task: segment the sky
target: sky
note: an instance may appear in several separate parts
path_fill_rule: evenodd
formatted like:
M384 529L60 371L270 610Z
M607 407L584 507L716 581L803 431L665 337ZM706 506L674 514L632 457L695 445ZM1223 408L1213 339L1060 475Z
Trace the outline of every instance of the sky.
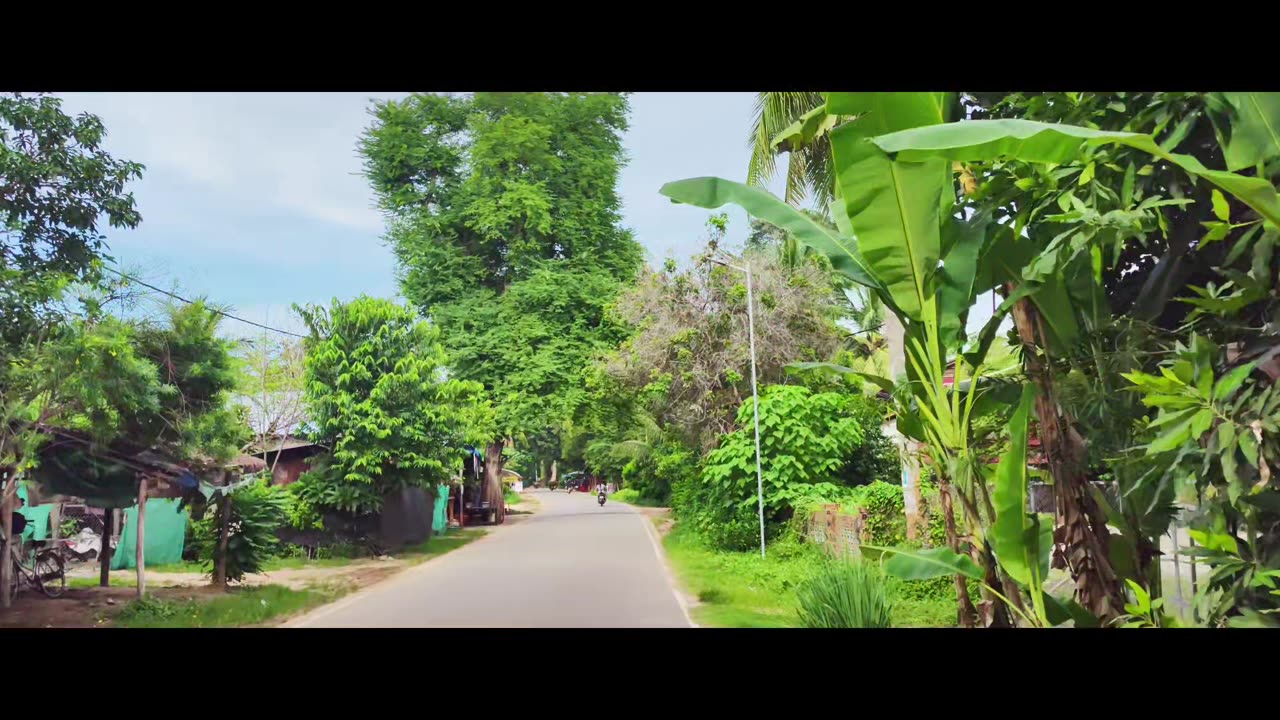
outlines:
M382 241L383 221L362 171L355 143L369 123L370 101L408 94L322 93L63 93L66 113L92 112L102 119L108 132L104 145L115 157L145 164L143 177L131 185L144 221L134 230L106 230L110 251L120 266L154 283L230 305L239 317L296 332L304 331L290 305L352 299L361 294L396 298L395 260ZM747 139L754 100L753 93L638 93L632 96L632 113L624 144L629 160L619 179L624 221L654 261L670 256L685 259L702 246L709 211L671 203L657 191L667 181L706 175L745 179L749 153ZM749 223L743 211L729 207L729 243L741 243ZM253 334L257 329L229 321L231 334ZM769 188L781 195L781 176Z

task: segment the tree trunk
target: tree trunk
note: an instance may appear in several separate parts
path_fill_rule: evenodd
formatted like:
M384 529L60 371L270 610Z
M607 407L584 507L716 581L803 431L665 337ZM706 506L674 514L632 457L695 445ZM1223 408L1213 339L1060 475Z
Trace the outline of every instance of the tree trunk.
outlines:
M137 595L139 599L145 597L145 536L144 532L145 524L145 513L147 493L146 479L141 479L139 483L135 557L137 581Z
M502 454L504 446L504 441L499 441L488 444L485 450L485 472L482 497L491 503L491 507L497 508L503 497L501 478L501 472L503 463Z
M115 509L104 509L104 528L99 552L100 568L100 587L109 587L109 577L112 554L111 539L114 532L114 521Z
M960 551L951 498L950 484L948 480L940 474L939 479L939 492L948 547L958 555ZM957 596L959 615L959 621L962 627L969 628L975 627L976 621L976 610L973 605L968 591L967 580L963 575L957 574L954 578Z
M558 468L557 461L553 459L550 465L550 485L555 486L558 481Z
M1026 373L1039 390L1035 404L1042 450L1049 464L1054 486L1058 520L1055 542L1062 548L1067 566L1075 582L1077 597L1082 606L1105 622L1123 613L1124 594L1120 580L1112 567L1108 553L1110 532L1106 526L1106 519L1092 496L1084 464L1086 455L1083 438L1072 428L1072 420L1060 412L1053 386L1051 368L1036 350L1048 352L1039 312L1029 300L1016 302L1012 312L1016 329L1026 349L1023 355Z

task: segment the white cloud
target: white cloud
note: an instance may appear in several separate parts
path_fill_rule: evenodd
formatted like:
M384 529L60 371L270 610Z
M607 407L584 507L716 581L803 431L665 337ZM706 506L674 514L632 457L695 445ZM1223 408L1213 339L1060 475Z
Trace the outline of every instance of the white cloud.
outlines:
M362 172L355 145L368 120L365 110L371 97L392 97L358 93L97 93L64 95L66 109L77 112L88 111L101 116L108 129L107 148L120 155L148 166L147 179L188 184L245 205L266 203L318 220L360 230L379 232L384 226Z

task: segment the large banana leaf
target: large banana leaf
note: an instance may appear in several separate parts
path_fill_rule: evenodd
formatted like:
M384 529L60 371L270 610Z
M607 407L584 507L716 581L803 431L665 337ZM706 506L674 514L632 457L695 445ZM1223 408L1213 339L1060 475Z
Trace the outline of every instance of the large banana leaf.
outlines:
M1006 158L1027 162L1064 163L1076 159L1087 144L1117 143L1137 148L1172 163L1234 195L1274 226L1280 227L1280 197L1269 181L1206 168L1193 156L1171 153L1161 148L1150 135L1143 134L1095 130L1088 128L1015 119L970 121L911 128L871 138L870 142L900 162L921 162L931 158L955 161L987 161Z
M941 236L943 257L942 267L937 271L939 280L938 299L939 325L943 347L957 347L963 339L966 319L975 299L975 281L978 275L980 259L986 247L989 236L990 217L984 213L967 220L952 216L948 217L944 223Z
M859 284L876 289L883 289L881 282L869 271L856 242L851 238L832 231L766 191L740 183L713 177L702 177L671 182L663 185L659 192L677 202L714 210L727 204L737 204L752 216L771 223L789 232L799 241L827 255L835 269Z
M984 576L982 569L967 556L958 554L945 547L941 547L919 550L909 550L898 548L864 545L860 547L862 554L870 559L881 559L888 556L883 568L888 574L904 580L925 580L943 576L959 574L981 582Z
M827 107L829 112L858 117L830 133L838 196L868 268L878 277L896 306L909 318L922 321L924 306L931 307L936 289L934 279L941 253L940 225L954 199L949 163L933 158L920 162L896 162L867 141L870 137L904 129L945 122L948 93L829 93Z
M867 138L910 128L947 122L947 112L952 94L944 92L833 92L827 94L827 111L837 115L858 117L854 122L860 135Z
M870 373L855 370L846 366L825 362L798 362L787 364L786 370L789 374L798 371L816 371L852 375L875 385L886 392L892 393L895 388L894 382L888 378Z
M1027 384L1023 389L1021 400L1010 422L1010 447L1003 455L996 470L992 497L996 518L987 536L1000 564L1014 581L1037 592L1048 572L1051 527L1046 523L1042 524L1027 512L1029 490L1027 464L1028 422L1036 390L1035 385Z
M1231 137L1223 151L1228 170L1234 171L1254 167L1260 163L1268 162L1280 156L1280 92L1227 92L1223 95L1234 111L1231 123Z
M831 133L837 181L847 217L858 240L858 246L868 268L881 282L894 303L909 318L920 321L925 305L932 307L935 290L934 279L941 251L939 204L943 191L950 192L947 162L940 160L917 163L895 162L860 135L848 124Z

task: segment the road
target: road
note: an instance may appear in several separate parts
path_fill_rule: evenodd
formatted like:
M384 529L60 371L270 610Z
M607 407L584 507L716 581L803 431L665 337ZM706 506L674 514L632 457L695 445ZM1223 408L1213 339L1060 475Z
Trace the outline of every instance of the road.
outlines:
M513 517L485 537L291 623L286 627L425 628L429 627L612 628L692 627L692 623L673 589L650 521L627 505L608 503L601 508L590 494L530 490L541 506L535 515Z

